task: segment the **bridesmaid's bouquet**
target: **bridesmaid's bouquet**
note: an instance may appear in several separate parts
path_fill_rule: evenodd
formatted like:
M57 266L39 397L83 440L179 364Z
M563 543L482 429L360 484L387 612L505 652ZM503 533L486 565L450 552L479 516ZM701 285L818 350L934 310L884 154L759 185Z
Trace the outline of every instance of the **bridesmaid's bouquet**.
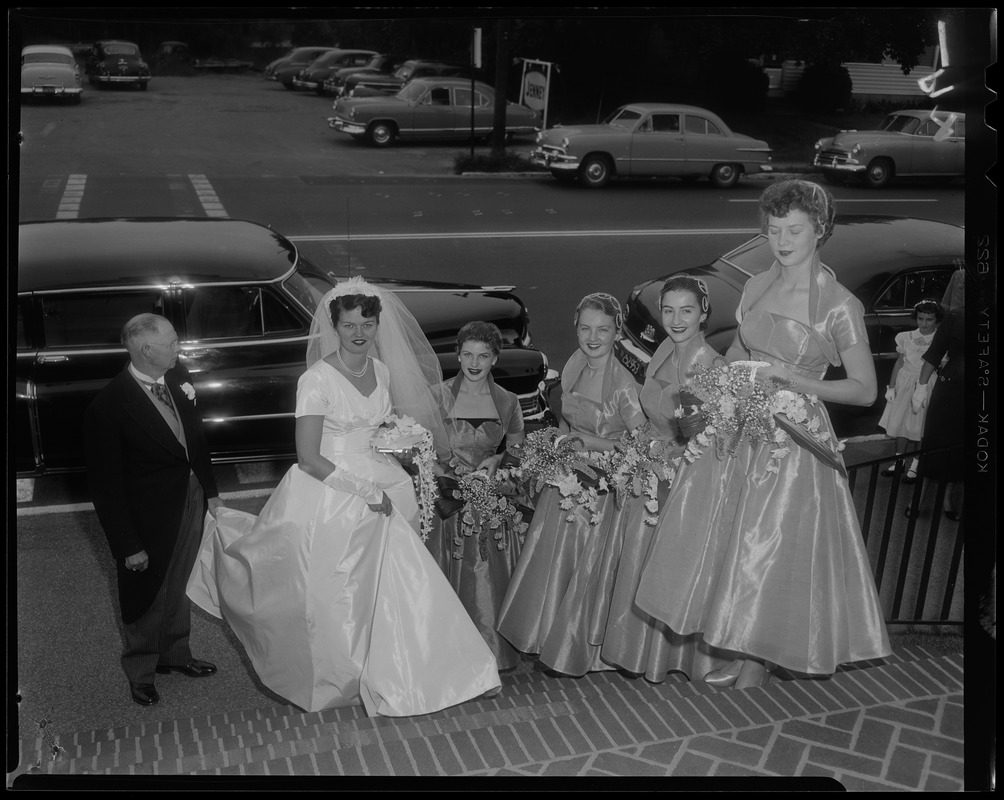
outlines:
M488 538L491 537L497 550L505 550L506 544L505 531L511 530L522 538L529 527L524 520L524 512L530 510L517 502L519 487L506 472L498 470L491 475L485 470L463 472L459 464L457 485L450 492L454 498L463 502L463 523L454 539L453 559L463 559L464 536L478 535L480 553L483 560L488 559Z
M509 448L520 461L519 465L499 471L521 483L528 495L534 496L548 485L557 488L562 497L560 507L569 512L566 521L574 521L576 507L583 507L589 512L592 525L599 521L598 510L599 495L608 491L609 485L601 473L598 461L600 454L584 450L582 440L572 435L563 434L556 427L547 427L528 434L522 443Z
M600 462L619 505L629 496L647 498L645 523L652 526L656 523L659 510L659 490L660 482L671 488L682 457L681 447L673 443L653 436L651 425L646 422L634 430L623 434L612 451L601 454Z
M433 523L434 505L438 492L435 476L434 467L436 456L430 431L408 416L390 415L381 425L371 438L371 444L376 451L394 455L403 465L413 467L417 474L414 480L418 497L421 520L421 540L426 541L432 529Z
M778 472L780 460L789 454L792 437L830 466L846 474L839 452L843 449L843 443L833 439L824 424L817 396L794 393L786 388L784 382L776 378L762 379L756 377L757 368L768 365L764 362L745 361L729 362L719 357L709 366L698 366L686 391L700 402L682 405L675 413L682 418L699 411L706 426L690 438L683 458L693 463L713 441L719 459L735 455L740 442L744 439L754 445L772 446L767 472Z

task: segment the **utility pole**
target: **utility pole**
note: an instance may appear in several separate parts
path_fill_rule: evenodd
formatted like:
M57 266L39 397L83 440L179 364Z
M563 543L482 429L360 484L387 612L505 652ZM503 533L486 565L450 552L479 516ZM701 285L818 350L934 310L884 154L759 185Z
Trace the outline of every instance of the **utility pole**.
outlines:
M496 48L494 120L492 142L493 153L500 156L505 149L506 133L506 123L507 91L509 60L509 44L510 18L500 18L496 24Z

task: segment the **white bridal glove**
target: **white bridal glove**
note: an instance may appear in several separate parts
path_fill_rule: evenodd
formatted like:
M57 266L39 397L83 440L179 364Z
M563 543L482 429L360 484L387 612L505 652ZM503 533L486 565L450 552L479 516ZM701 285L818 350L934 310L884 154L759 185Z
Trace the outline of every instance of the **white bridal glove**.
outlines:
M914 413L918 413L928 404L929 389L927 384L918 384L913 393L911 400L911 405Z
M895 390L892 386L888 386L885 392L885 399L887 403L893 403L895 396Z

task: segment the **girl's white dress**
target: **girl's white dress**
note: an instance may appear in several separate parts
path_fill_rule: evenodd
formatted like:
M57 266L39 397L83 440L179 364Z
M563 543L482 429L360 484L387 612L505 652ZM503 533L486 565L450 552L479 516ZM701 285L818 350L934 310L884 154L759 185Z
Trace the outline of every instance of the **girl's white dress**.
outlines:
M896 378L894 400L886 405L879 423L889 436L904 438L911 441L920 441L923 437L927 406L923 407L920 412L913 412L911 399L918 382L924 354L933 339L933 333L926 335L922 334L917 330L900 332L895 338L897 352L903 356L903 361Z
M378 386L368 398L323 360L308 368L298 383L296 415L324 415L321 454L338 466L336 474L323 483L293 465L257 517L233 509L221 508L215 525L209 517L199 558L187 587L190 598L209 613L226 619L247 651L263 684L299 707L310 711L362 703L368 715L406 716L430 713L471 699L500 686L495 658L418 535L419 513L411 478L392 457L373 451L370 441L379 424L392 413L387 365L373 359ZM385 490L395 506L389 517L369 509L368 503L378 503Z

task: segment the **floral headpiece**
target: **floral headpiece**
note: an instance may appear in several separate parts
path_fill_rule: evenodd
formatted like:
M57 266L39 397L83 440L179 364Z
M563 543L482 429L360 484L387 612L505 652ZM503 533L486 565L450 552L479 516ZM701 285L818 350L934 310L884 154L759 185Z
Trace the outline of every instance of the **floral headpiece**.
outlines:
M676 289L675 284L679 283L684 291L693 291L698 298L701 308L702 313L707 313L710 308L710 295L708 287L704 280L696 276L686 273L682 273L673 276L666 280L662 287L660 294L660 299L668 291ZM696 285L696 291L693 289Z
M613 316L618 330L623 326L623 315L622 308L618 300L613 296L604 292L596 292L586 295L577 305L573 319L573 324L577 324L582 307L591 302L601 305L608 304L612 306L614 310Z

